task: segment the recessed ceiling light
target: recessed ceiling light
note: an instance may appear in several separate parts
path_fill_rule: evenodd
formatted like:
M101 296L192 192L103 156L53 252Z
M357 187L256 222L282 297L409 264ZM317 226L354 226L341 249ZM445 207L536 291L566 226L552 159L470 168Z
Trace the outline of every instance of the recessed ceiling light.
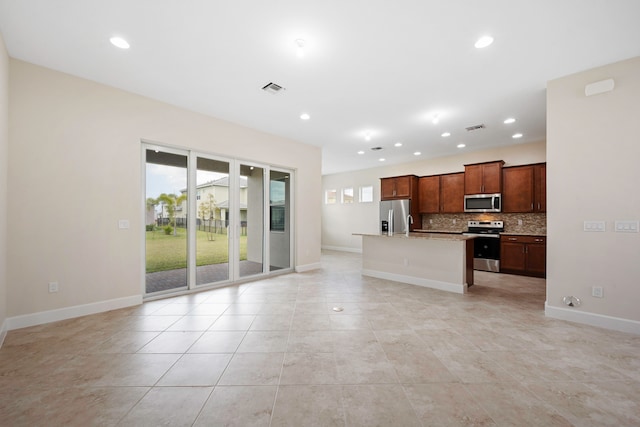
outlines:
M357 154L362 155L365 153L363 150L361 150L357 152Z
M517 133L513 135L512 138L517 139L522 137L524 135L521 133Z
M401 147L403 144L401 142L397 142L393 145L396 147Z
M421 154L421 152L417 151L413 153L415 156L420 156Z
M504 120L504 124L511 124L515 122L517 120L514 118L508 118Z
M115 46L122 49L128 49L130 46L128 42L124 39L120 37L115 37L115 36L110 38L110 42Z
M380 158L379 161L382 162L386 161L386 159L384 158Z
M371 133L369 132L365 132L364 137L366 141L370 141L371 139Z
M479 38L474 45L475 47L479 49L484 48L492 44L494 40L493 37L489 36L484 36L480 38Z
M432 118L432 123L434 124L438 124L440 119L440 118L439 114L434 114Z
M449 137L451 134L449 132L445 132L441 134L441 137Z
M308 120L310 119L310 115L307 113L303 113L300 115L300 119L304 120Z
M461 143L457 145L457 148L465 148L466 146L466 144L462 143Z

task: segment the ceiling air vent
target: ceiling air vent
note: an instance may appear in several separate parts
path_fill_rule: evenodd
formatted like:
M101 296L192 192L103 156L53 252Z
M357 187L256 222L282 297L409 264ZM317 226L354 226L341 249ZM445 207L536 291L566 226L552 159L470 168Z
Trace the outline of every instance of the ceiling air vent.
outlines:
M372 147L371 150L374 151L378 151L383 149L384 148L377 146L379 147Z
M480 125L469 126L471 127L466 127L466 130L469 131L474 131L482 129L484 129L487 127L483 124L478 124Z
M271 82L262 87L262 90L272 94L276 94L285 89L281 86L272 82Z

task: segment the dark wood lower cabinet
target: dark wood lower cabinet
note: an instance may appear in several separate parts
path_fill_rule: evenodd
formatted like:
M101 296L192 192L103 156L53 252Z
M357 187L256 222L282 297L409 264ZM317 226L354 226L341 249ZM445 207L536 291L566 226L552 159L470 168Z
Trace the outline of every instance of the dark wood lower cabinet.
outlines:
M546 237L538 236L501 235L500 272L540 277L546 277Z

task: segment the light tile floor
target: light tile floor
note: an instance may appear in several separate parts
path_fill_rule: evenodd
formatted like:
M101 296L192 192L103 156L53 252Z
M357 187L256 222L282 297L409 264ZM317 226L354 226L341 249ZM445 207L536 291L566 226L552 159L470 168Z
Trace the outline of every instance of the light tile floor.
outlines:
M390 426L640 426L640 337L551 319L544 318L545 280L478 272L477 283L466 296L360 276L358 254L327 252L322 257L323 270L281 276L246 284L146 303L141 306L9 332L0 353L0 426L172 425L303 426L307 425Z

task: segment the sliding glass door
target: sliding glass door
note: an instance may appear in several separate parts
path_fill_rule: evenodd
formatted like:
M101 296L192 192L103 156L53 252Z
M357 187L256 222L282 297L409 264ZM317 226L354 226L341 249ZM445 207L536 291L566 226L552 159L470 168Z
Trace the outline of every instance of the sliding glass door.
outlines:
M237 212L239 220L238 246L237 251L239 269L238 274L240 278L264 273L264 198L264 178L265 170L261 167L245 164L239 164L239 203Z
M265 165L148 144L144 144L146 217L145 246L145 295L155 295L229 283L249 277L267 275L274 271L292 270L292 229L291 198L292 172L284 170L277 170Z
M270 243L270 271L286 269L291 267L291 200L290 196L291 178L291 173L287 171L270 170L270 177L269 193L270 215L269 239Z
M230 176L230 165L228 161L202 157L197 156L196 161L197 166L196 175L196 200L195 204L196 218L195 244L196 250L196 285L204 285L229 280L230 276L229 237Z
M173 290L184 290L188 285L187 264L187 206L186 201L188 190L187 182L188 156L175 150L146 149L145 210L145 290L147 294Z

